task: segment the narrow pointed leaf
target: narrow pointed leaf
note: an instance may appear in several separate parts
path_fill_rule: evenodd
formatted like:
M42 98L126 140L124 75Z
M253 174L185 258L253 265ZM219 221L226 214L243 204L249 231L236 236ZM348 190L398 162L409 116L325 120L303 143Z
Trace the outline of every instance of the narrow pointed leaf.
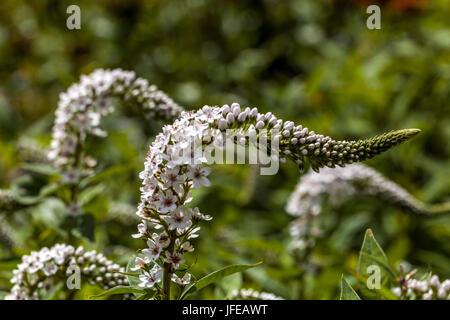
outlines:
M118 294L137 293L140 294L146 293L144 289L139 289L135 287L127 286L117 286L112 288L111 288L102 293L98 295L94 295L89 298L93 298L105 297Z
M180 296L180 300L184 299L186 296L211 284L222 279L227 276L233 274L237 272L241 272L254 267L258 266L263 262L259 262L255 264L237 264L228 266L215 271L194 282L187 286Z
M385 285L391 280L395 280L395 274L390 267L386 256L384 252L376 240L371 230L372 229L367 229L360 253L357 268L357 274L369 280L374 279L378 276L380 277L380 284Z
M345 279L343 275L342 276L341 281L341 285L340 300L361 300L360 298L351 286Z

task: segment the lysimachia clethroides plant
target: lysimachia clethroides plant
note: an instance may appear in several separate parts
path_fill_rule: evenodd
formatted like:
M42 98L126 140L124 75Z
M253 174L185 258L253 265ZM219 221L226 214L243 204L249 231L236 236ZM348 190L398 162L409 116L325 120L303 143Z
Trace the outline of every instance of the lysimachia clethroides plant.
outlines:
M227 146L226 130L232 130L236 143L249 147L252 142L251 137L263 137L269 142L265 151L273 156L274 150L278 160L291 159L303 168L307 160L316 171L321 167L326 166L330 168L368 159L417 134L420 130L412 129L394 131L368 140L350 141L340 141L318 134L292 122L279 119L270 112L262 115L256 108L242 107L237 103L220 107L205 106L197 111L184 112L173 124L164 127L151 146L145 161L145 169L140 175L143 181L141 189L141 201L138 207L137 214L142 220L134 237L142 239L146 246L135 259L132 270L139 270L140 274L130 274L131 278L138 276L140 281L136 286L144 289L143 296L158 299L171 299L171 281L183 287L190 282L192 276L180 267L185 261L185 254L194 250L192 239L198 238L199 222L203 220L211 220L210 216L201 212L198 207L192 208L187 205L192 199L192 189L211 185L208 179L211 169L204 165L214 162L208 155L216 154ZM194 289L201 287L208 279L203 278L186 287L178 298L184 298ZM210 146L214 148L214 152L209 151Z
M369 139L353 141L341 141L319 134L291 121L279 120L272 112L260 113L257 108L244 107L236 103L220 106L205 106L195 111L185 111L164 94L133 73L118 69L114 70L99 70L88 76L82 78L80 83L74 85L65 93L61 95L54 126L50 157L63 171L63 181L72 184L69 206L73 214L80 211L77 203L78 183L83 176L88 174L95 161L85 154L84 144L88 135L104 136L105 132L100 127L100 118L114 110L108 99L115 97L141 106L148 117L162 119L173 123L165 126L152 143L145 159L144 170L139 174L142 180L141 197L136 214L141 220L134 238L140 238L145 246L130 260L126 272L118 271L128 276L128 285L112 287L106 294L134 293L138 299L181 299L224 276L247 269L256 265L232 265L193 282L184 263L186 254L194 251L193 241L199 236L200 222L212 220L211 216L189 206L192 199L192 189L210 185L209 176L211 170L207 165L223 160L225 151L233 144L249 149L249 158L256 153L263 165L263 158L276 163L292 159L302 170L307 164L316 172L323 167L334 168L371 158L415 136L421 130L415 129L406 129L389 132ZM15 285L29 287L29 283L23 281ZM179 286L178 290L171 290L172 286Z

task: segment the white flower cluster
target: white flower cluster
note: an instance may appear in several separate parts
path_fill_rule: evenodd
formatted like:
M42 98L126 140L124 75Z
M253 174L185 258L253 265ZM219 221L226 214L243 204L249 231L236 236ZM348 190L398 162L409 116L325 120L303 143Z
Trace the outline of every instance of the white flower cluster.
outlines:
M314 220L320 213L326 201L333 207L337 207L349 200L358 196L367 196L376 197L400 207L407 211L418 214L427 213L424 205L401 187L388 179L373 169L363 164L353 164L342 168L331 169L327 168L323 169L320 174L310 172L301 178L289 200L286 209L288 213L299 218L295 219L291 225L291 233L294 238L299 239L306 237L309 235L316 236L320 234L320 229L314 228Z
M232 291L230 299L235 300L285 300L285 299L275 295L272 293L264 292L260 292L250 288L247 289L243 288L239 290L234 290Z
M95 251L85 251L83 247L74 248L73 246L64 244L57 244L50 248L45 247L38 251L34 251L22 257L22 261L13 272L13 276L10 282L14 284L10 292L6 295L5 299L10 300L17 300L40 299L41 293L50 291L55 285L57 281L65 280L69 276L74 273L74 267L78 267L83 278L89 280L91 285L100 285L104 290L119 285L126 285L128 282L126 276L116 272L125 272L125 269L109 260L102 254Z
M426 280L421 280L413 279L412 276L417 270L414 270L408 274L400 279L400 286L392 288L392 292L398 297L403 299L414 300L418 299L427 300L450 300L450 281L448 278L441 283L437 275L432 275Z
M264 132L271 143L276 140L280 162L289 157L302 167L306 157L314 167L342 165L370 157L416 134L415 130L390 133L379 138L359 141L336 141L295 124L291 121L285 121L278 119L270 112L261 115L256 108L242 108L238 103L216 107L205 106L197 111L184 112L172 125L166 125L150 147L145 163L145 170L139 175L143 182L141 189L141 200L136 214L144 220L138 226L138 233L134 237L143 239L149 247L143 251L146 257L136 259L136 265L146 271L141 280L143 286L150 287L161 281L161 268L168 270L171 275L184 261L185 252L194 250L188 240L198 237L197 233L200 229L197 225L200 220L211 220L210 216L203 215L197 208L193 209L186 206L191 199L191 190L202 185L209 186L208 176L211 169L200 166L208 161L202 151L212 146L219 149L224 147L225 143L223 132L230 129L237 133L237 141L241 144L247 145L249 137ZM371 150L371 145L376 145L381 142L383 146Z
M53 128L53 139L51 143L51 150L48 155L57 165L64 166L76 165L78 152L87 135L105 136L105 132L100 129L100 118L114 111L110 98L117 97L127 102L139 104L147 117L174 120L183 109L165 94L154 86L149 84L147 80L137 77L134 72L118 69L110 70L98 69L89 75L81 77L80 82L71 86L66 92L61 94L56 112L56 117Z

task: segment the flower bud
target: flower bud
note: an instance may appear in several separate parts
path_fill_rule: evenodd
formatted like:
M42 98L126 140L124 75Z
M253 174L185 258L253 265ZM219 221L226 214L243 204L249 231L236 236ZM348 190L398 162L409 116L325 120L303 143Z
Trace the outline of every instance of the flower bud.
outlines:
M240 122L244 122L246 120L247 114L245 111L243 112L241 112L238 116L238 121Z
M228 113L226 119L229 125L233 124L234 122L234 117L233 113Z
M265 123L262 121L258 121L256 124L256 128L260 130L261 129L265 127Z
M226 129L228 125L227 120L226 120L222 118L222 119L219 120L218 127L220 130L224 130Z

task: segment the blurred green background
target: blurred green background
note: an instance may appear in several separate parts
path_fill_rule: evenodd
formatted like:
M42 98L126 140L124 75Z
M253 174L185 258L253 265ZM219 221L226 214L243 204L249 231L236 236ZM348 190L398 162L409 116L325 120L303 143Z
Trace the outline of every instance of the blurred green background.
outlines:
M403 128L421 128L419 137L366 162L428 204L450 201L449 143L450 139L450 5L446 0L334 1L317 0L209 1L200 0L178 1L44 1L3 0L0 5L0 188L8 188L30 173L22 167L24 160L16 150L26 137L43 148L48 146L59 94L79 78L97 68L120 68L131 70L155 84L187 109L238 102L245 106L256 106L263 112L271 111L281 118L290 120L337 139L365 138L385 131ZM289 299L333 299L338 297L340 275L355 270L357 256L366 227L371 228L393 264L406 260L425 269L429 268L443 277L450 277L450 219L446 217L425 220L410 216L375 200L355 201L338 210L329 208L323 214L328 230L312 251L307 269L288 252L290 218L283 208L300 175L295 165L285 164L276 176L260 176L256 168L241 165L217 166L211 177L212 186L197 192L195 202L204 212L214 216L214 220L202 228L195 255L189 257L193 274L200 276L226 264L264 261L263 266L246 272L241 280L244 286L271 292ZM103 122L110 138L93 140L91 147L100 164L96 170L110 172L96 187L86 191L84 210L94 215L97 221L95 241L78 240L86 246L99 249L123 264L142 243L130 237L135 231L134 209L139 199L139 173L148 146L161 127L159 123L143 120L138 113L123 107ZM21 254L65 240L50 222L58 205L49 200L37 208L6 217L14 231L15 245L11 248L0 247L0 290L7 290L10 275ZM381 30L368 30L366 25L368 3L381 5ZM81 30L68 30L66 9L72 3L81 7ZM210 286L195 298L221 298L223 287ZM39 189L48 178L33 174L31 189Z

